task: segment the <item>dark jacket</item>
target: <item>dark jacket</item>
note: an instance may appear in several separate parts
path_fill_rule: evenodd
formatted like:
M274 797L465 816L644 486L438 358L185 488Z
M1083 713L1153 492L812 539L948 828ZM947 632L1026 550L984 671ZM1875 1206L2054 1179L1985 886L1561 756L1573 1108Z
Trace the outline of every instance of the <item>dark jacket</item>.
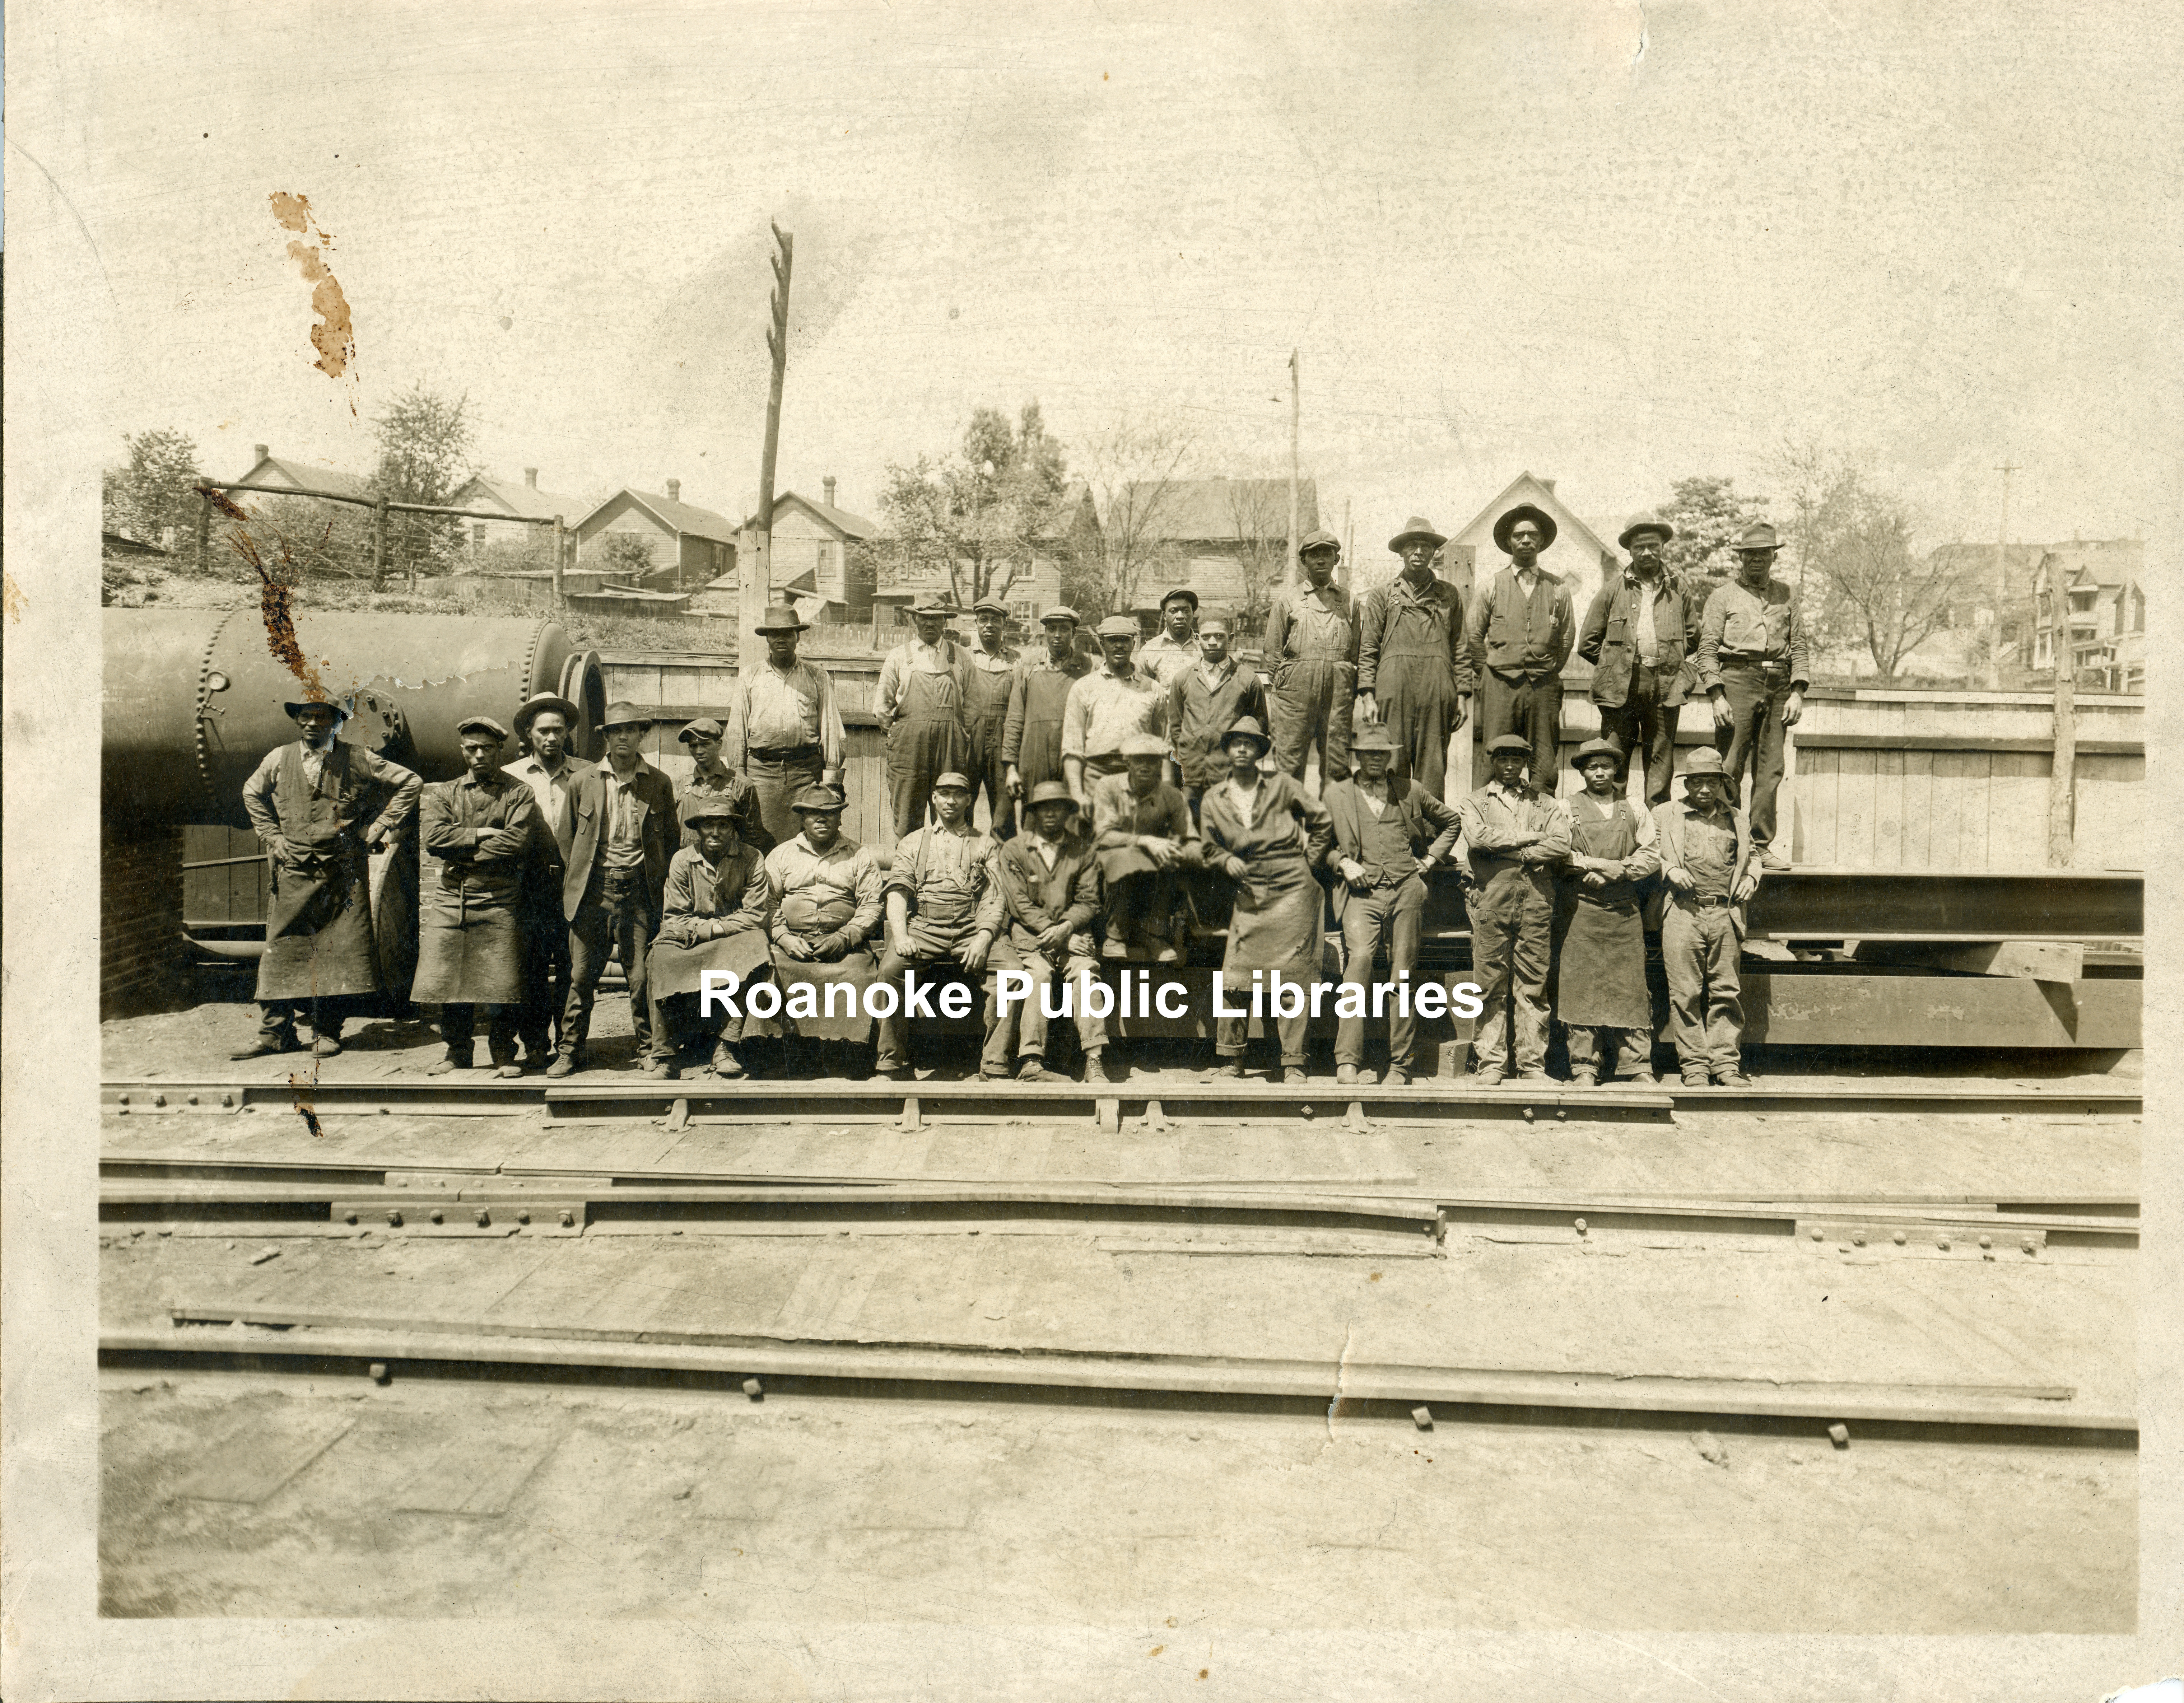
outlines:
M661 904L668 863L680 840L674 784L664 772L639 759L631 790L648 808L642 830L644 864L652 907L657 912ZM563 881L563 910L566 918L575 920L590 877L604 821L606 763L590 767L579 779L571 796L576 826Z
M1577 652L1594 670L1590 689L1591 701L1604 708L1618 708L1626 703L1636 658L1635 604L1627 574L1614 571L1591 602L1578 639ZM1670 657L1655 671L1671 678L1660 699L1664 706L1681 706L1696 678L1689 660L1697 646L1703 604L1688 594L1680 582L1664 576L1665 594L1656 608L1657 639Z
M1034 948L1037 935L1057 923L1067 923L1072 936L1088 930L1098 912L1101 893L1100 872L1095 854L1085 838L1071 832L1061 838L1054 869L1050 872L1033 848L1037 836L1028 832L1011 838L994 857L994 873L1006 902L1011 940L1024 949Z
M1430 856L1435 862L1445 860L1455 849L1461 836L1457 814L1413 779L1399 792L1391 776L1389 788L1413 857ZM1355 778L1329 784L1322 797L1333 826L1334 845L1326 864L1336 874L1333 886L1334 914L1340 919L1349 894L1348 884L1340 877L1339 864L1345 858L1372 867L1365 855L1363 822L1369 818L1358 782Z

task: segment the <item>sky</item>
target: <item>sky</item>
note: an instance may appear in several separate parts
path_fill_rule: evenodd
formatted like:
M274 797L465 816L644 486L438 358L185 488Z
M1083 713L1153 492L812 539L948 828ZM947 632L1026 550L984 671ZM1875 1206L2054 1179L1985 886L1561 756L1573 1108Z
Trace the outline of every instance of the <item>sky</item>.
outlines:
M298 462L368 470L373 415L415 380L471 398L488 468L577 496L680 479L684 498L740 517L755 500L765 415L768 220L797 240L778 483L873 512L885 463L950 448L972 407L1037 401L1065 448L1122 421L1186 420L1212 473L1286 470L1290 349L1301 357L1302 457L1330 522L1349 505L1364 560L1413 512L1453 532L1521 470L1551 477L1579 515L1613 518L1663 500L1675 478L1714 473L1765 492L1768 454L1789 436L1834 444L1912 501L1927 542L1996 537L2005 461L2017 541L2164 532L2177 488L2178 122L2167 11L2118 4L2098 31L2053 4L1190 5L523 6L469 3L87 6L33 159L12 125L9 215L58 192L57 239L87 246L111 308L104 347L86 349L88 441L117 460L125 431L179 426L216 475L240 476L258 442ZM339 380L313 366L310 296L268 199L307 196L354 320L355 359Z

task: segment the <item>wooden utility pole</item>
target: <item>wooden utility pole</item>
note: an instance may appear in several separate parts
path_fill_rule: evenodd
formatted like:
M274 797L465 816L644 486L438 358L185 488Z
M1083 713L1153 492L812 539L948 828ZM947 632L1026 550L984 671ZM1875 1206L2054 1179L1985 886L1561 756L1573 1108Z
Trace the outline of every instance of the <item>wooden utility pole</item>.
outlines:
M196 545L197 570L201 576L209 570L209 534L211 514L211 500L210 496L200 492L200 507L196 526Z
M1299 471L1301 406L1300 400L1298 352L1293 348L1290 364L1292 394L1291 451L1289 498L1287 565L1292 577L1301 572L1299 559L1300 525Z
M752 528L747 532L748 559L739 563L739 608L743 617L738 639L739 656L750 631L762 619L771 595L771 535L782 398L785 375L788 300L793 259L793 237L772 225L779 252L770 259L777 281L771 298L772 314L766 341L772 357L772 372L757 507Z
M1992 640L1991 645L1990 687L1998 691L2003 684L2003 627L2009 600L2009 576L2007 562L2008 507L2011 475L2017 470L2013 464L2006 464L1998 470L2003 475L2001 519L1998 540L1996 586L1997 599Z
M553 578L552 582L554 607L558 613L563 609L565 594L564 583L565 536L563 516L557 513L553 519Z
M2053 869L2070 868L2074 860L2075 805L2075 657L2071 648L2068 582L2059 559L2048 558L2053 602L2052 637L2054 666L2053 752L2048 798L2048 865Z
M374 504L372 555L372 590L376 594L382 590L386 565L388 505L387 498L382 493Z

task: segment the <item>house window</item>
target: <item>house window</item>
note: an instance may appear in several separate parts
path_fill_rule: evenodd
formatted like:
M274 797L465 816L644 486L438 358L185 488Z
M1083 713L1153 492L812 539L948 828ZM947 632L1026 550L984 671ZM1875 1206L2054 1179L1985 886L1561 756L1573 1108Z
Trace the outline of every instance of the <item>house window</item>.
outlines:
M2134 633L2145 632L2146 606L2143 592L2134 587L2131 594L2131 629Z
M475 522L471 529L471 545L474 552L482 548L485 543L485 524L482 522Z

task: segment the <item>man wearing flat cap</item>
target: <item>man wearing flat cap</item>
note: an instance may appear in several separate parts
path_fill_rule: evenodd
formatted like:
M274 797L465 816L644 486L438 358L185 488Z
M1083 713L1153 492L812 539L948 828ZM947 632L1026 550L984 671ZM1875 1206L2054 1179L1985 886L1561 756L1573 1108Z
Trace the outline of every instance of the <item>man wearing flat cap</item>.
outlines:
M670 1078L680 1074L679 1055L694 1036L713 1040L710 1066L716 1076L733 1079L746 1073L740 1053L745 1021L716 1003L709 1013L702 998L708 971L734 977L733 999L739 1014L745 988L772 976L769 936L774 910L774 895L763 856L739 838L740 818L733 804L718 793L686 793L677 806L681 824L696 843L676 851L668 866L659 934L651 947L648 980L660 1055Z
M1358 711L1363 718L1382 721L1395 743L1392 773L1399 790L1413 778L1438 799L1445 797L1449 739L1468 718L1474 676L1465 637L1462 598L1455 586L1435 575L1434 564L1446 540L1424 517L1413 515L1389 543L1403 565L1396 579L1366 596L1359 616Z
M1697 682L1708 695L1715 725L1715 744L1723 754L1728 801L1732 807L1742 801L1758 867L1786 871L1791 862L1776 849L1777 795L1785 774L1787 732L1800 721L1810 671L1809 637L1790 587L1771 576L1780 542L1774 527L1762 520L1748 526L1734 542L1739 560L1736 576L1711 593L1702 615L1696 662Z
M964 772L968 760L969 737L966 717L971 696L971 665L965 650L945 630L953 609L944 594L932 591L920 594L911 609L914 637L890 650L882 663L873 706L886 737L886 772L897 838L907 837L922 826L937 776L945 771Z
M800 831L792 801L812 784L838 785L844 759L844 726L827 670L797 657L799 640L808 625L786 603L771 606L753 631L765 648L762 659L739 666L720 754L726 767L745 776L753 789L758 826L769 843L778 844Z
M1201 793L1225 779L1230 768L1221 743L1237 721L1247 716L1265 725L1265 694L1255 673L1240 668L1228 654L1231 623L1226 615L1216 611L1204 615L1198 632L1199 661L1170 681L1168 720L1173 756L1184 798L1195 816Z
M1553 543L1557 528L1553 518L1531 504L1519 504L1502 515L1494 525L1494 543L1511 559L1474 602L1468 621L1467 640L1479 672L1482 737L1490 741L1513 732L1528 741L1531 753L1531 784L1552 796L1559 782L1558 749L1562 689L1559 677L1575 643L1575 626L1570 594L1560 577L1541 565L1538 556Z
M317 1055L337 1054L343 1022L356 1004L383 991L370 910L369 855L392 844L414 817L422 782L415 773L336 737L348 706L314 698L284 704L301 737L268 753L243 786L242 802L271 865L265 952L259 960L256 991L261 1015L256 1039L233 1056L249 1058L299 1049L297 1017L310 1021Z
M1473 972L1482 1000L1474 1043L1479 1086L1495 1087L1508 1074L1512 1027L1517 1077L1524 1082L1546 1082L1546 1057L1550 1015L1545 992L1551 966L1557 872L1570 854L1570 819L1552 790L1533 786L1527 773L1536 754L1523 734L1504 733L1487 742L1490 780L1468 795L1457 809L1468 875L1464 895L1472 927Z
M522 1005L517 1025L527 1066L548 1066L557 1053L561 1018L570 989L571 937L563 909L562 891L575 830L574 790L579 777L593 765L574 754L571 746L581 713L573 703L554 693L541 693L528 699L513 719L516 743L528 753L504 771L530 787L536 807L521 910L525 951Z
M1301 579L1273 599L1262 643L1262 685L1268 688L1277 765L1294 779L1302 780L1307 759L1318 753L1321 787L1347 776L1359 654L1359 626L1352 597L1333 581L1341 549L1334 535L1323 528L1309 534L1298 545Z
M1058 605L1047 609L1041 617L1044 644L1024 651L1012 675L1002 746L1006 786L1012 798L1020 800L1040 782L1063 779L1061 735L1070 690L1093 666L1077 648L1078 619L1073 609Z
M1151 674L1162 687L1172 686L1177 678L1198 661L1199 651L1195 632L1199 615L1199 598L1189 587L1177 587L1164 593L1160 606L1161 629L1139 649L1135 658L1139 667Z
M747 778L728 767L722 755L726 730L721 721L705 716L686 724L676 737L688 752L694 767L690 780L678 791L678 815L684 800L694 794L726 801L736 819L738 840L764 855L777 843L765 827L755 787ZM696 832L684 817L681 841L683 849L696 844Z
M934 777L931 796L934 820L896 845L885 888L886 944L877 977L901 993L892 1013L878 1021L876 1071L883 1077L906 1078L912 1074L909 1037L910 971L921 971L930 979L982 981L989 954L1004 923L1004 903L991 869L997 843L975 832L968 821L969 778L953 770Z
M1694 673L1688 659L1699 638L1701 605L1665 568L1663 549L1674 536L1673 527L1650 512L1634 516L1617 541L1631 559L1621 574L1608 574L1590 604L1578 640L1578 654L1594 668L1589 693L1598 710L1602 736L1613 741L1618 754L1618 785L1624 785L1630 761L1641 754L1647 809L1668 801L1673 776L1675 729Z
M883 875L873 850L842 832L844 796L835 787L808 787L794 804L802 831L770 852L766 861L777 899L772 942L778 976L788 996L777 1025L800 1047L822 1044L862 1047L872 1037L872 1020L861 1007L862 991L876 979L878 964L872 941L884 911Z
M561 892L571 932L571 988L550 1077L566 1077L582 1064L599 982L611 950L620 958L628 985L637 1063L660 1076L668 1071L665 1051L656 1051L649 982L649 947L659 929L666 869L679 838L673 782L640 754L652 721L638 705L619 701L609 706L599 726L607 758L579 776L572 793L575 826Z
M969 738L967 771L973 783L972 808L975 813L979 792L986 794L991 834L1004 841L1015 832L1015 801L1007 787L1005 751L1008 706L1019 658L1017 648L1005 643L1008 609L998 598L989 596L978 600L972 608L975 637L964 653L968 663L966 721Z
M1167 735L1169 696L1151 675L1137 665L1134 654L1139 634L1136 619L1123 614L1106 617L1097 630L1104 663L1072 684L1065 704L1061 744L1065 782L1083 809L1091 809L1091 782L1101 776L1119 775L1126 766L1122 747L1132 734Z
M537 804L531 787L504 774L500 766L508 730L491 716L477 715L458 722L458 745L467 771L462 777L422 788L421 842L426 862L421 895L419 960L411 996L418 1005L441 1006L441 1031L447 1051L427 1073L441 1074L473 1066L476 1008L488 1009L488 1054L497 1076L517 1077L516 1041L524 963L519 913L523 879L532 856Z

